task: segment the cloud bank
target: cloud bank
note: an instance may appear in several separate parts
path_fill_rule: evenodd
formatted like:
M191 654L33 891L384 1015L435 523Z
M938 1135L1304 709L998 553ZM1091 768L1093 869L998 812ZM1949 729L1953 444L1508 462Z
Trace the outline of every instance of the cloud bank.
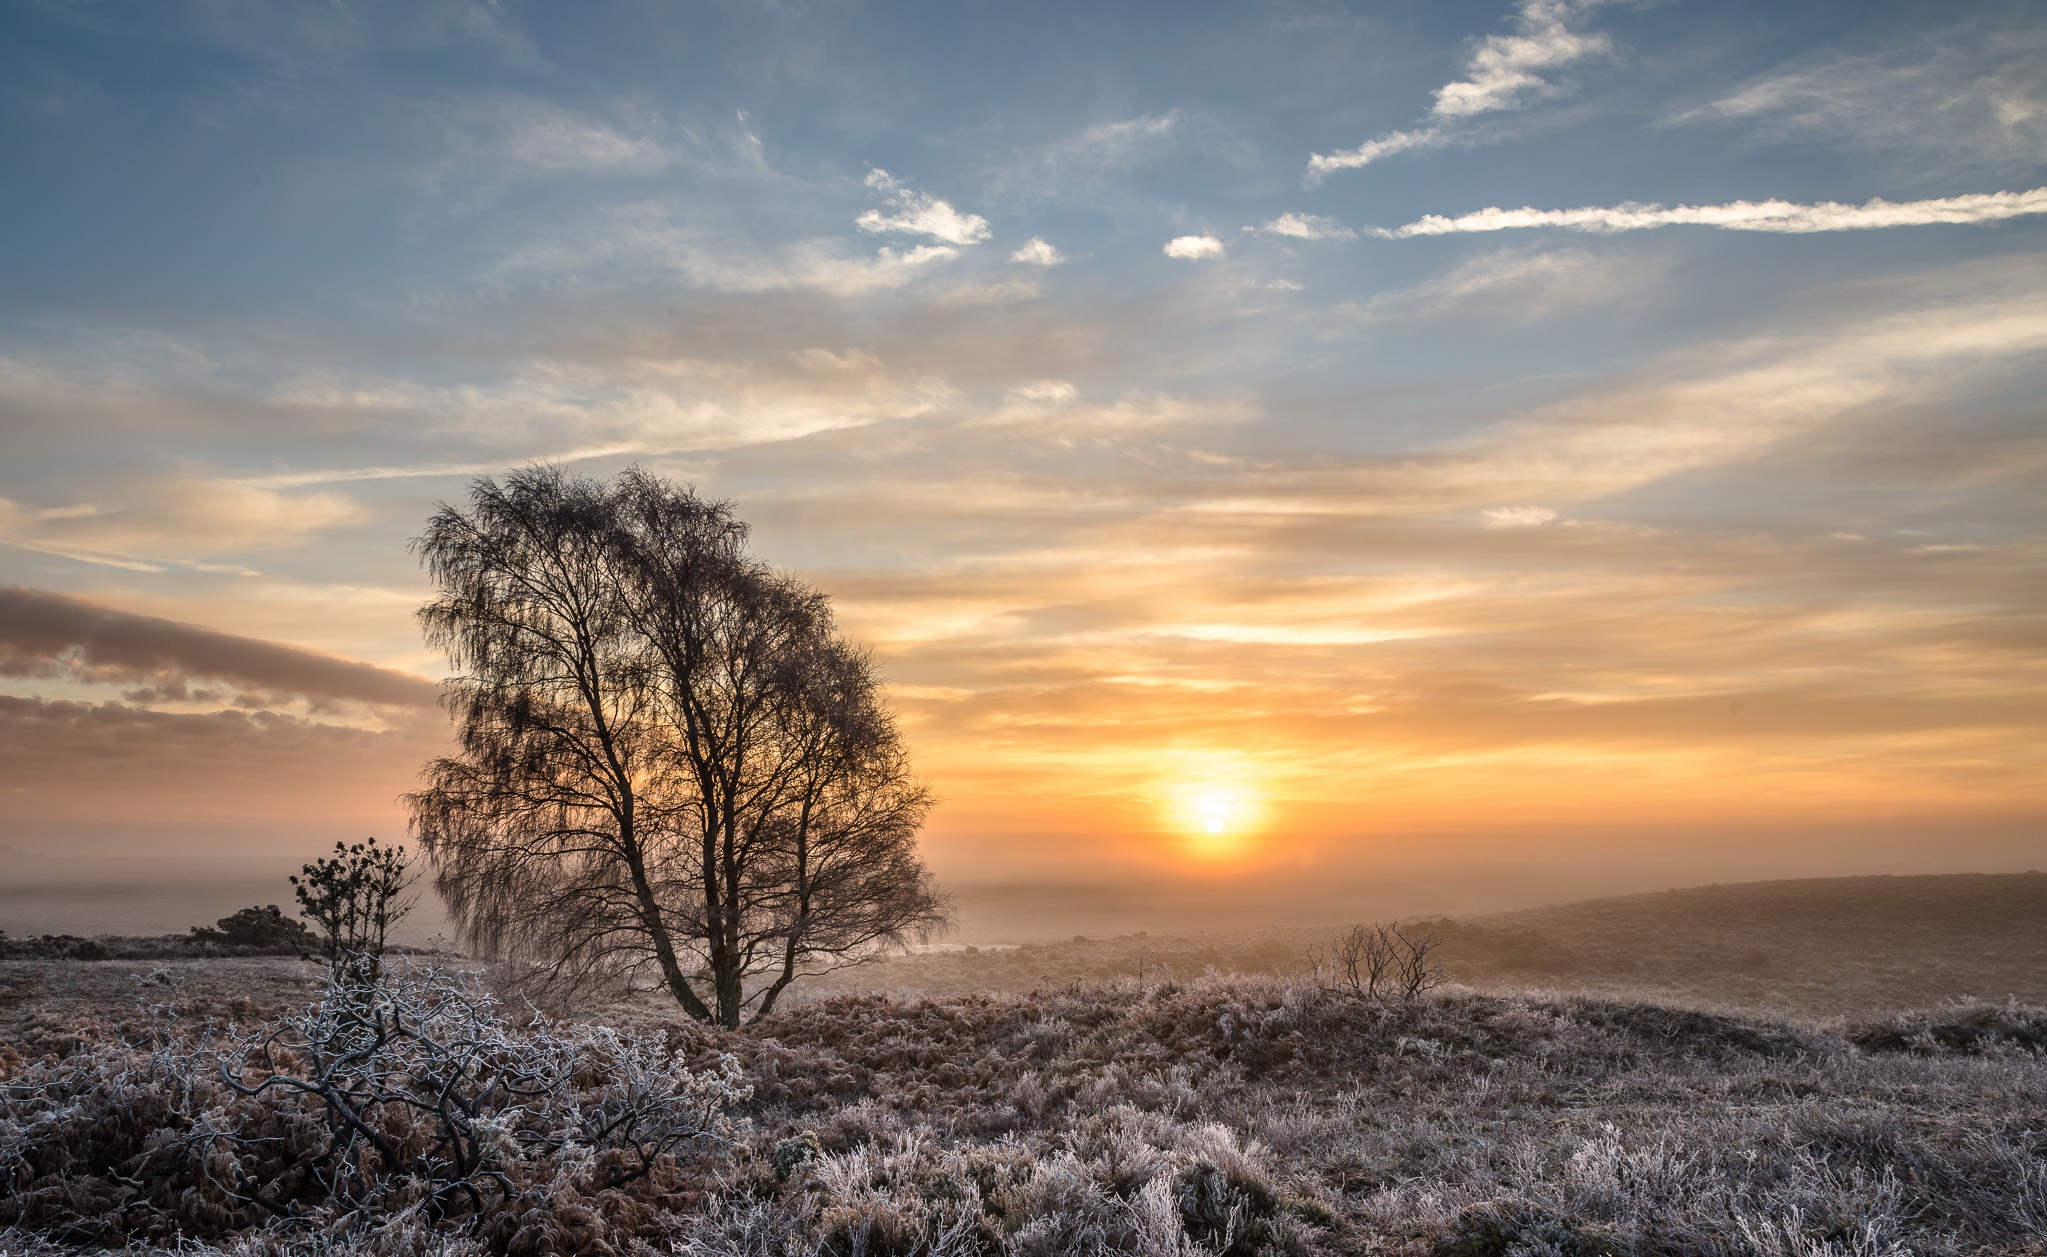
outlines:
M1739 201L1718 205L1666 207L1652 202L1555 210L1489 208L1456 217L1430 215L1395 229L1373 229L1371 235L1391 239L1548 227L1599 234L1610 234L1678 225L1704 225L1729 230L1797 234L1939 224L1982 224L2047 212L2047 187L2021 192L1983 193L1899 203L1876 198L1858 206L1835 202L1804 204L1775 200L1757 202Z
M92 682L143 685L149 697L184 697L190 681L219 681L238 689L324 700L429 710L438 703L438 686L424 678L287 645L113 609L80 598L19 586L0 586L0 676L74 679Z

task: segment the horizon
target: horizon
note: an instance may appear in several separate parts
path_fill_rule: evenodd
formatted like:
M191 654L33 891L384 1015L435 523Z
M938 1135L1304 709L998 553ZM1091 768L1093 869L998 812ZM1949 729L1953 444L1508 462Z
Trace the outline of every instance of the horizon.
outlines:
M543 462L602 478L633 464L735 506L756 555L827 593L846 638L871 652L935 808L920 839L927 865L961 900L965 941L1112 930L1115 919L1279 924L1309 913L1476 912L1717 881L2034 869L2047 862L2047 494L2047 18L2026 4L1708 5L1587 0L1217 6L594 5L575 12L464 1L309 8L250 2L119 9L0 3L0 272L0 923L199 911L206 887L122 880L140 859L286 869L367 834L411 843L397 798L450 742L437 658L412 618L432 591L407 542L475 480ZM68 859L110 871L54 882L26 866Z

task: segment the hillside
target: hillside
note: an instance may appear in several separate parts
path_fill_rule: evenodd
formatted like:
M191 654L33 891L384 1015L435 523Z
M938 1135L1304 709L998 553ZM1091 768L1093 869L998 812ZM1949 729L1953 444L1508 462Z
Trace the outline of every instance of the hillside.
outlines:
M2047 1002L2047 874L2032 873L1854 877L1729 884L1625 896L1426 923L1443 941L1441 957L1451 979L1482 989L1551 988L1818 1017L1870 1015L1968 997ZM1119 976L1196 976L1206 972L1287 973L1307 970L1310 954L1342 928L1329 925L1177 935L1138 935L926 953L834 977L812 988L821 992L873 989L942 994L1027 990Z

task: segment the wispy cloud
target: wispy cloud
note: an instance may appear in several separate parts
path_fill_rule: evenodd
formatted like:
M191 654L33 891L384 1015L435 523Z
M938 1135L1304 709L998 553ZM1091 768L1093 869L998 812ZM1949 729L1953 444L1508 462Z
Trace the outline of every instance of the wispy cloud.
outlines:
M288 549L303 545L325 532L363 520L362 507L344 496L322 493L290 495L227 480L202 480L186 475L162 475L104 484L104 500L41 508L0 497L0 543L105 566L144 571L173 566L244 574L239 565L207 563L206 559Z
M1167 257L1188 260L1203 260L1223 257L1226 251L1221 241L1214 237L1202 235L1188 235L1174 238L1165 245L1163 251Z
M1118 173L1163 153L1184 140L1185 118L1177 110L1094 122L1023 151L1001 155L999 165L986 174L986 185L993 193L1008 198L1035 199L1058 196L1075 184L1114 178Z
M1333 219L1321 216L1290 212L1270 220L1261 227L1245 227L1244 231L1306 240L1347 240L1356 238L1358 232Z
M843 240L809 239L764 247L737 234L711 231L676 217L672 205L644 202L612 206L580 218L510 252L492 268L488 278L496 282L535 281L545 284L613 282L630 287L680 277L693 285L729 293L762 293L808 289L848 298L905 287L929 272L933 265L960 257L961 247L944 242L901 248L884 245L870 255L849 254ZM965 216L948 229L986 235L986 224L977 216Z
M2047 187L2027 191L1972 194L1907 202L1891 202L1878 197L1858 206L1836 202L1738 201L1717 205L1667 207L1652 203L1625 203L1617 206L1546 210L1525 207L1511 210L1494 207L1455 217L1431 215L1394 229L1373 229L1370 234L1388 239L1553 227L1602 235L1680 225L1703 225L1729 230L1796 234L1941 224L1981 224L2047 212Z
M1876 49L1843 52L1832 49L1779 66L1705 105L1682 110L1669 120L1674 124L1739 124L1768 139L1819 141L1891 157L1913 173L2034 166L2047 155L2047 32L2033 22L1989 15L1974 21L1943 22L1938 33L1919 32Z
M1468 257L1442 273L1408 287L1375 295L1356 310L1364 322L1460 317L1496 322L1523 323L1555 315L1560 311L1602 304L1633 295L1653 286L1668 270L1668 261L1657 257L1621 256L1575 248L1539 250L1500 249Z
M1551 72L1612 50L1608 37L1573 28L1578 19L1608 0L1522 0L1515 13L1516 33L1488 36L1467 58L1464 77L1436 89L1434 102L1424 122L1415 128L1389 132L1354 148L1310 157L1308 176L1313 181L1339 170L1359 168L1396 153L1434 148L1465 138L1467 120L1488 114L1519 110L1534 102L1564 94L1570 89Z
M987 221L979 215L962 213L948 202L911 189L880 169L873 169L865 180L867 186L883 195L890 212L871 209L860 214L855 223L863 231L875 234L910 234L927 236L946 245L965 246L985 241L991 235Z

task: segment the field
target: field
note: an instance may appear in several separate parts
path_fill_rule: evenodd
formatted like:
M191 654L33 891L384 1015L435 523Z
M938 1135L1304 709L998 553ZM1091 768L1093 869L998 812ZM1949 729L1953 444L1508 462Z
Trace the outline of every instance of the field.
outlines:
M314 994L315 967L289 958L4 962L0 980L12 1160L1 1205L21 1227L0 1248L213 1246L240 1251L769 1254L1374 1253L1430 1255L2047 1253L2047 1018L2038 1001L2039 877L1766 883L1597 902L1442 925L1461 983L1408 1003L1359 1001L1302 972L1305 933L1116 940L910 958L876 973L891 990L821 990L753 1030L729 1034L675 1021L641 1002L604 1015L709 1078L730 1057L729 1128L680 1143L645 1177L615 1184L539 1142L504 1168L508 1191L435 1222L410 1204L352 1213L309 1193L295 1219L277 1220L221 1196L221 1170L128 1114L158 1113L164 1130L229 1114L252 1130L305 1131L309 1114L223 1093L193 1061L193 1037L278 1017ZM521 1042L590 1041L560 1021L520 1027ZM1226 973L1234 956L1286 973ZM250 1145L250 1167L278 1153Z
M1441 957L1452 979L1485 990L1547 989L1813 1018L1868 1016L1966 999L2047 1003L2047 873L1817 879L1733 884L1609 898L1499 914L1413 923L1442 939ZM908 993L1024 992L1079 980L1200 976L1208 972L1285 975L1303 973L1340 927L1332 925L1178 935L1139 935L936 952L906 957L818 984L817 990L895 989Z

